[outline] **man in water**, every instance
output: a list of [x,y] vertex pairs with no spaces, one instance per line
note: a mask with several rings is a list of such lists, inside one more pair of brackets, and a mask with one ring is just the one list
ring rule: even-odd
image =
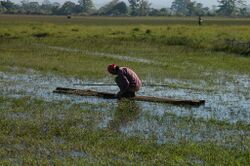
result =
[[126,67],[120,67],[115,64],[109,64],[107,68],[108,72],[113,75],[117,75],[115,79],[115,81],[118,86],[120,90],[117,94],[116,96],[118,99],[125,98],[130,98],[135,97],[135,92],[139,91],[140,88],[142,84],[141,81],[137,75],[134,71]]

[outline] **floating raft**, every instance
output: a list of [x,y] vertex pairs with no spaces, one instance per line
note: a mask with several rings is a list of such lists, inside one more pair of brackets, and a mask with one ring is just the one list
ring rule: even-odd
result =
[[[184,100],[169,98],[162,98],[146,96],[137,96],[130,99],[140,101],[152,102],[161,103],[165,103],[177,105],[187,105],[196,106],[200,106],[205,104],[205,100]],[[65,94],[69,94],[83,96],[94,96],[107,99],[116,99],[115,94],[111,93],[103,92],[99,92],[91,90],[74,89],[68,88],[57,87],[56,90],[53,91],[53,93]]]

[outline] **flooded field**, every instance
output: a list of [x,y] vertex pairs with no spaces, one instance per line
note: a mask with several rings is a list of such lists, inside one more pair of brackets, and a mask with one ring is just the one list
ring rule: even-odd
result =
[[[93,104],[102,105],[93,109],[99,111],[105,112],[97,127],[102,128],[112,128],[127,135],[140,135],[142,138],[147,139],[154,137],[158,143],[162,143],[171,142],[175,143],[181,140],[204,141],[214,141],[220,144],[224,144],[231,146],[237,146],[237,142],[235,145],[228,145],[232,138],[238,138],[241,134],[244,138],[250,136],[250,132],[231,129],[230,128],[223,130],[206,122],[209,120],[215,120],[233,124],[239,122],[250,124],[250,76],[244,75],[239,76],[235,75],[229,75],[225,73],[219,73],[212,86],[207,89],[207,83],[203,81],[199,83],[194,83],[190,81],[173,80],[166,78],[164,84],[170,85],[174,83],[176,87],[159,86],[155,87],[150,86],[146,86],[148,80],[144,80],[145,85],[138,94],[139,95],[162,97],[170,97],[180,99],[202,99],[206,100],[205,106],[197,107],[174,106],[167,104],[161,104],[141,102],[134,102],[126,106],[117,100],[108,100],[92,97],[87,97],[68,95],[55,94],[51,92],[57,87],[79,88],[116,93],[118,90],[116,86],[84,86],[75,84],[104,83],[112,83],[112,79],[100,80],[94,82],[73,78],[68,78],[51,74],[42,74],[33,70],[30,70],[24,73],[6,72],[0,72],[0,95],[12,98],[18,98],[26,96],[36,99],[41,99],[45,101],[65,101],[65,108],[73,104],[81,104],[83,108]],[[122,119],[119,114],[119,110],[132,111],[131,117],[127,119]],[[14,118],[29,119],[29,115],[23,114],[16,114],[14,115],[9,115],[9,118]],[[186,123],[182,121],[186,118]],[[183,89],[184,85],[188,88]],[[182,120],[177,119],[182,117]]]
[[[147,109],[152,110],[152,114],[162,115],[166,112],[171,112],[181,116],[191,115],[200,118],[208,119],[213,118],[219,120],[225,120],[233,123],[239,121],[250,122],[250,77],[246,75],[240,76],[232,75],[230,80],[223,80],[219,74],[218,76],[221,81],[215,80],[215,84],[208,89],[206,89],[206,82],[202,82],[199,84],[195,84],[190,81],[182,81],[165,79],[164,86],[155,86],[157,87],[147,86],[147,81],[137,95],[163,97],[169,97],[179,99],[202,99],[206,100],[205,106],[197,108],[178,106],[174,106],[166,104],[155,104],[143,102],[137,102],[143,110]],[[1,91],[0,91],[1,95],[10,97],[29,96],[49,101],[62,100],[68,100],[75,103],[82,103],[86,102],[95,103],[107,102],[107,100],[91,97],[82,97],[70,95],[62,95],[51,93],[57,87],[80,88],[114,93],[118,91],[117,86],[98,86],[98,84],[107,83],[112,83],[110,78],[94,82],[73,78],[62,77],[51,74],[44,75],[32,70],[31,70],[26,73],[22,74],[6,73],[0,72]],[[175,82],[175,88],[165,86],[168,84],[170,85]],[[116,100],[112,100],[108,103],[116,103]],[[183,85],[191,87],[185,89]],[[97,86],[94,85],[90,86],[88,84],[97,84]],[[84,86],[84,84],[88,85]]]
[[[64,16],[44,16],[2,15],[0,21],[0,161],[0,165],[178,165],[249,165],[250,161],[250,65],[249,53],[240,48],[232,48],[223,41],[231,40],[249,42],[249,32],[248,19],[233,18],[228,19],[213,17],[213,26],[206,22],[212,18],[205,18],[204,26],[200,27],[196,25],[185,25],[188,20],[198,20],[194,17],[164,17],[146,18],[89,17],[85,16],[81,18],[76,16],[68,19]],[[206,100],[205,106],[196,107],[126,100],[104,99],[100,98],[58,94],[52,92],[58,87],[89,89],[97,91],[116,93],[118,89],[114,82],[114,78],[105,71],[106,65],[112,63],[131,68],[142,78],[143,86],[137,95],[141,96],[170,97],[176,99]],[[166,21],[173,23],[165,25]]]

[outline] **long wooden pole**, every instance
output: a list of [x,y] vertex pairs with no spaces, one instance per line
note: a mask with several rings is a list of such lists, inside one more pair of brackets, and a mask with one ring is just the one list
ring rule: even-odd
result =
[[[200,106],[205,104],[205,100],[187,100],[168,98],[164,98],[145,96],[138,96],[131,98],[131,100],[144,101],[148,102],[165,103],[177,105],[187,105],[196,106]],[[53,91],[53,93],[68,94],[84,96],[94,96],[103,98],[108,99],[116,99],[116,98],[115,94],[111,93],[104,92],[100,92],[89,90],[75,89],[58,87],[57,89]]]

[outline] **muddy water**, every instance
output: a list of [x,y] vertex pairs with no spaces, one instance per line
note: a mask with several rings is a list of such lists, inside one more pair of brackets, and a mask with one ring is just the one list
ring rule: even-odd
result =
[[[178,120],[174,120],[170,117],[166,116],[167,112],[178,116],[176,117],[191,117],[196,118],[221,120],[233,123],[241,121],[250,125],[250,76],[244,75],[230,75],[230,77],[224,77],[226,73],[219,73],[216,78],[213,86],[209,85],[212,90],[203,90],[207,86],[205,81],[195,84],[191,81],[183,81],[166,79],[164,84],[169,84],[174,83],[178,86],[189,85],[196,88],[192,89],[163,87],[143,87],[138,95],[142,95],[164,97],[170,97],[184,99],[202,99],[206,100],[205,106],[198,107],[187,107],[162,104],[139,102],[135,103],[137,111],[136,115],[132,114],[128,119],[119,119],[123,115],[115,115],[123,108],[119,108],[119,103],[115,100],[108,100],[92,97],[85,97],[68,95],[55,94],[51,92],[57,87],[82,88],[100,91],[115,92],[119,90],[114,86],[89,86],[85,87],[81,86],[74,86],[74,84],[84,83],[89,84],[94,82],[72,78],[67,78],[49,74],[45,75],[35,71],[31,70],[21,74],[16,72],[6,73],[0,72],[0,96],[16,97],[29,96],[47,101],[69,101],[65,103],[104,103],[109,106],[97,109],[101,111],[112,110],[119,110],[113,115],[108,113],[98,125],[101,128],[111,127],[129,135],[142,135],[146,138],[154,136],[158,143],[173,142],[183,139],[199,141],[206,141],[215,140],[218,142],[230,141],[231,138],[241,135],[241,131],[227,130],[222,131],[213,127],[209,127],[204,123],[198,124],[189,124],[184,127]],[[96,83],[107,82],[111,83],[112,80],[109,79],[96,81]],[[250,136],[249,132],[243,134],[243,136]]]

